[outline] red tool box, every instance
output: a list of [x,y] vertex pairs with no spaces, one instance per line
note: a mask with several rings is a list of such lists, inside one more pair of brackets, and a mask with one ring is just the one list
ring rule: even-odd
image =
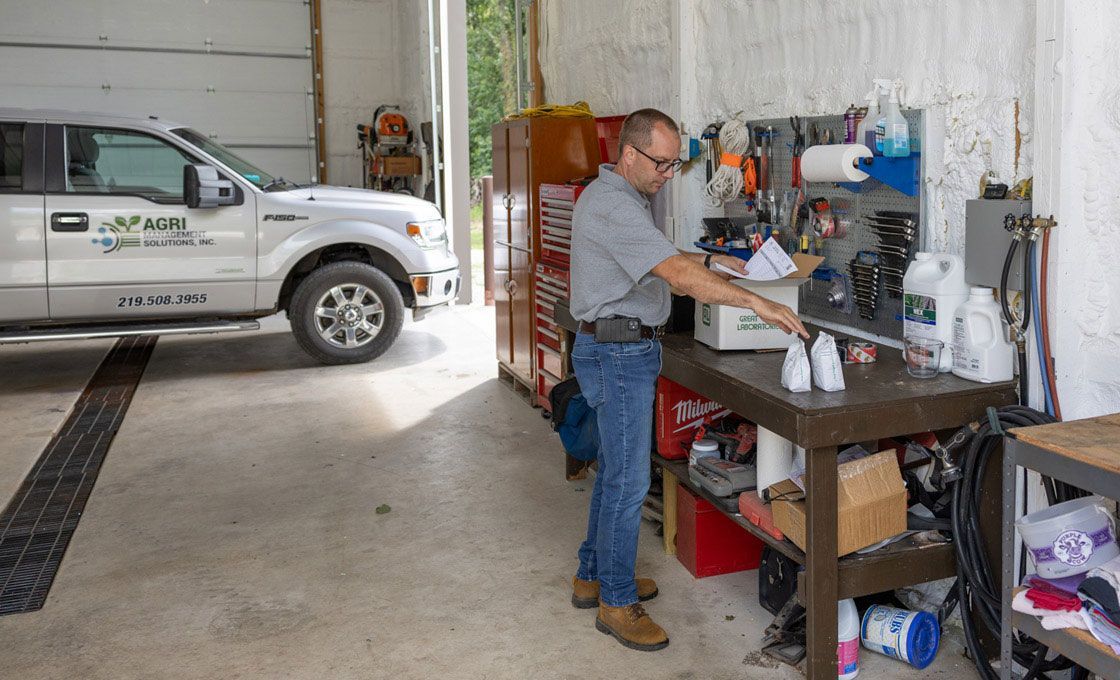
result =
[[569,299],[569,274],[567,269],[553,266],[541,262],[536,265],[535,278],[535,309],[537,385],[538,404],[547,411],[552,411],[548,398],[552,388],[570,374],[566,336],[555,320],[555,306],[558,301]]
[[694,577],[698,578],[759,568],[764,543],[735,523],[706,500],[695,495],[685,485],[678,485],[676,551],[678,559]]
[[663,458],[676,459],[686,458],[693,438],[696,431],[706,418],[710,418],[712,422],[717,422],[732,413],[718,403],[700,395],[664,377],[658,377],[655,401],[655,430],[657,451]]
[[570,266],[572,217],[576,201],[585,187],[576,185],[541,184],[539,197],[540,213],[540,233],[541,261],[565,268]]
[[552,388],[570,374],[567,345],[564,339],[565,335],[555,322],[555,304],[569,299],[569,275],[571,244],[571,221],[576,201],[585,187],[576,185],[541,184],[539,191],[540,221],[540,258],[535,270],[535,329],[536,340],[537,392],[538,402],[544,409],[551,411],[548,396]]

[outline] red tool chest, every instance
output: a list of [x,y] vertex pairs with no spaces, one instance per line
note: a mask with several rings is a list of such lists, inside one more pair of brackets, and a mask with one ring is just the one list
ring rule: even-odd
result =
[[[698,578],[758,568],[764,543],[732,521],[706,500],[693,494],[688,488],[678,484],[676,550],[678,559],[694,577]],[[750,490],[743,493],[756,493]]]
[[535,268],[535,325],[538,404],[550,411],[549,394],[554,386],[569,376],[570,372],[566,336],[555,320],[555,304],[569,299],[569,270],[571,258],[571,236],[572,216],[576,201],[585,187],[574,185],[541,184],[539,192],[540,258]]
[[548,396],[553,387],[567,377],[570,372],[566,335],[555,321],[555,306],[560,300],[567,301],[569,294],[569,273],[567,269],[540,262],[536,265],[535,278],[535,313],[537,360],[537,388],[538,404],[551,412]]
[[539,201],[540,209],[540,231],[541,261],[565,268],[570,267],[572,215],[576,201],[583,190],[584,186],[541,184]]

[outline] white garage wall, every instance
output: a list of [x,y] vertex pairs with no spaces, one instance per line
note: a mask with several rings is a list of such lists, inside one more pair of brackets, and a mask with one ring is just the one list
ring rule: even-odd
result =
[[325,85],[325,105],[328,179],[331,184],[362,187],[361,151],[357,147],[356,124],[372,122],[374,109],[383,104],[399,105],[418,133],[420,122],[431,120],[428,78],[427,0],[322,0],[322,13]]
[[292,178],[307,178],[311,103],[306,92],[311,83],[309,12],[303,0],[224,0],[220,2],[183,2],[179,0],[54,0],[48,3],[4,2],[0,22],[0,83],[4,106],[90,110],[133,115],[155,115],[195,127],[261,165]]
[[[742,110],[747,117],[838,114],[864,97],[873,77],[901,77],[907,82],[904,105],[927,110],[925,213],[933,249],[961,253],[964,245],[964,201],[975,196],[981,172],[991,168],[1007,183],[1036,174],[1048,196],[1036,196],[1035,209],[1059,216],[1051,279],[1054,352],[1065,418],[1085,417],[1120,410],[1120,279],[1115,274],[1120,256],[1120,167],[1120,91],[1113,76],[1120,68],[1120,52],[1112,48],[1120,17],[1110,0],[996,0],[985,4],[961,0],[866,0],[862,2],[747,0],[627,0],[605,4],[590,0],[542,0],[541,58],[548,101],[588,100],[597,113],[617,113],[649,104],[671,110],[674,49],[666,40],[673,22],[681,18],[680,92],[696,94],[680,102],[686,130],[695,134],[713,120]],[[678,244],[690,243],[699,230],[701,178],[694,173],[681,186],[686,220],[676,229]],[[1041,27],[1057,23],[1058,51],[1035,69],[1036,5],[1047,10]],[[1034,131],[1036,74],[1040,82],[1053,80],[1052,91],[1038,85],[1046,129]],[[1038,29],[1038,45],[1053,45],[1054,31]],[[1035,168],[1034,157],[1047,159]]]
[[1040,57],[1039,64],[1039,138],[1046,138],[1046,166],[1041,141],[1038,154],[1040,182],[1036,181],[1035,209],[1046,214],[1055,214],[1059,221],[1052,248],[1051,309],[1058,322],[1051,330],[1059,392],[1065,419],[1090,417],[1120,411],[1120,265],[1120,109],[1120,86],[1115,75],[1120,71],[1120,52],[1115,47],[1115,37],[1120,28],[1120,17],[1113,0],[1040,0],[1040,13],[1046,20],[1039,32]]
[[[1,1],[0,15],[0,106],[89,110],[132,115],[155,115],[194,127],[271,172],[304,183],[312,174],[314,110],[308,91],[312,84],[310,8],[304,0],[54,0],[48,3]],[[327,172],[330,183],[361,187],[361,161],[355,125],[371,120],[373,110],[382,103],[399,104],[416,126],[431,118],[428,88],[427,0],[323,0],[321,9],[324,47]]]
[[[687,131],[695,135],[710,122],[741,111],[747,118],[840,114],[852,103],[862,101],[876,76],[906,80],[905,106],[927,109],[932,136],[927,140],[926,215],[932,247],[951,252],[963,252],[964,201],[975,195],[980,174],[989,167],[1009,183],[1030,175],[1029,138],[1033,84],[1034,3],[1010,0],[987,3],[878,0],[858,3],[713,0],[681,0],[685,41],[693,50],[680,56],[681,79],[695,96],[682,100],[682,116]],[[666,0],[630,0],[618,3],[597,3],[590,0],[547,0],[542,15],[548,40],[539,52],[550,101],[586,98],[595,110],[617,112],[648,104],[670,109],[673,48],[670,42],[670,22],[677,20],[677,2]],[[692,243],[702,214],[701,176],[695,172],[685,179],[686,224],[677,228],[679,243]],[[1015,111],[1018,104],[1020,141],[1017,157]]]
[[593,0],[540,0],[540,58],[547,101],[566,104],[581,100],[587,101],[598,116],[621,115],[642,107],[669,108],[672,88],[668,75],[672,67],[670,48],[671,37],[669,21],[671,2],[667,0],[618,0],[611,2],[597,2]]

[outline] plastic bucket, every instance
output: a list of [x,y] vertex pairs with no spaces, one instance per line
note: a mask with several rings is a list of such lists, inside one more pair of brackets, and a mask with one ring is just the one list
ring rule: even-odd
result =
[[1088,497],[1057,504],[1024,516],[1015,524],[1029,551],[1039,576],[1046,578],[1060,578],[1080,574],[1120,556],[1120,549],[1117,545],[1115,527],[1109,513],[1096,497]]
[[865,612],[862,620],[860,634],[862,644],[868,650],[901,660],[920,670],[930,665],[936,656],[939,647],[940,631],[936,617],[925,611],[917,612],[880,605],[874,605]]

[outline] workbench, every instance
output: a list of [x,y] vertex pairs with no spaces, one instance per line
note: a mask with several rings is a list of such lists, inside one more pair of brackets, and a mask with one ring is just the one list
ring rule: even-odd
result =
[[[1016,477],[1020,466],[1113,500],[1120,499],[1120,413],[1097,418],[1012,429],[1005,441],[1003,467],[1003,555],[1014,556],[1016,545]],[[1017,584],[1016,560],[1003,560],[1003,598],[1001,635],[1001,679],[1011,679],[1011,646],[1013,630],[1018,629],[1060,654],[1103,678],[1120,678],[1120,658],[1086,631],[1074,629],[1044,630],[1036,617],[1012,611],[1011,600]]]
[[[663,375],[806,449],[807,549],[803,552],[787,540],[775,539],[741,517],[730,515],[738,524],[775,549],[806,567],[799,577],[798,596],[807,609],[807,654],[804,669],[809,680],[834,680],[837,674],[837,602],[841,599],[880,592],[956,575],[956,562],[952,544],[918,544],[908,540],[869,554],[837,557],[837,451],[842,445],[957,427],[984,417],[986,407],[1018,403],[1014,383],[980,384],[945,374],[927,380],[908,376],[900,350],[881,346],[876,364],[844,365],[845,391],[828,393],[816,388],[806,393],[791,393],[779,383],[785,352],[717,352],[695,341],[690,333],[677,333],[662,339]],[[672,516],[678,482],[687,484],[687,463],[654,458],[663,468],[665,518]],[[666,548],[671,550],[674,526],[666,526]],[[812,337],[821,329],[809,328]]]

